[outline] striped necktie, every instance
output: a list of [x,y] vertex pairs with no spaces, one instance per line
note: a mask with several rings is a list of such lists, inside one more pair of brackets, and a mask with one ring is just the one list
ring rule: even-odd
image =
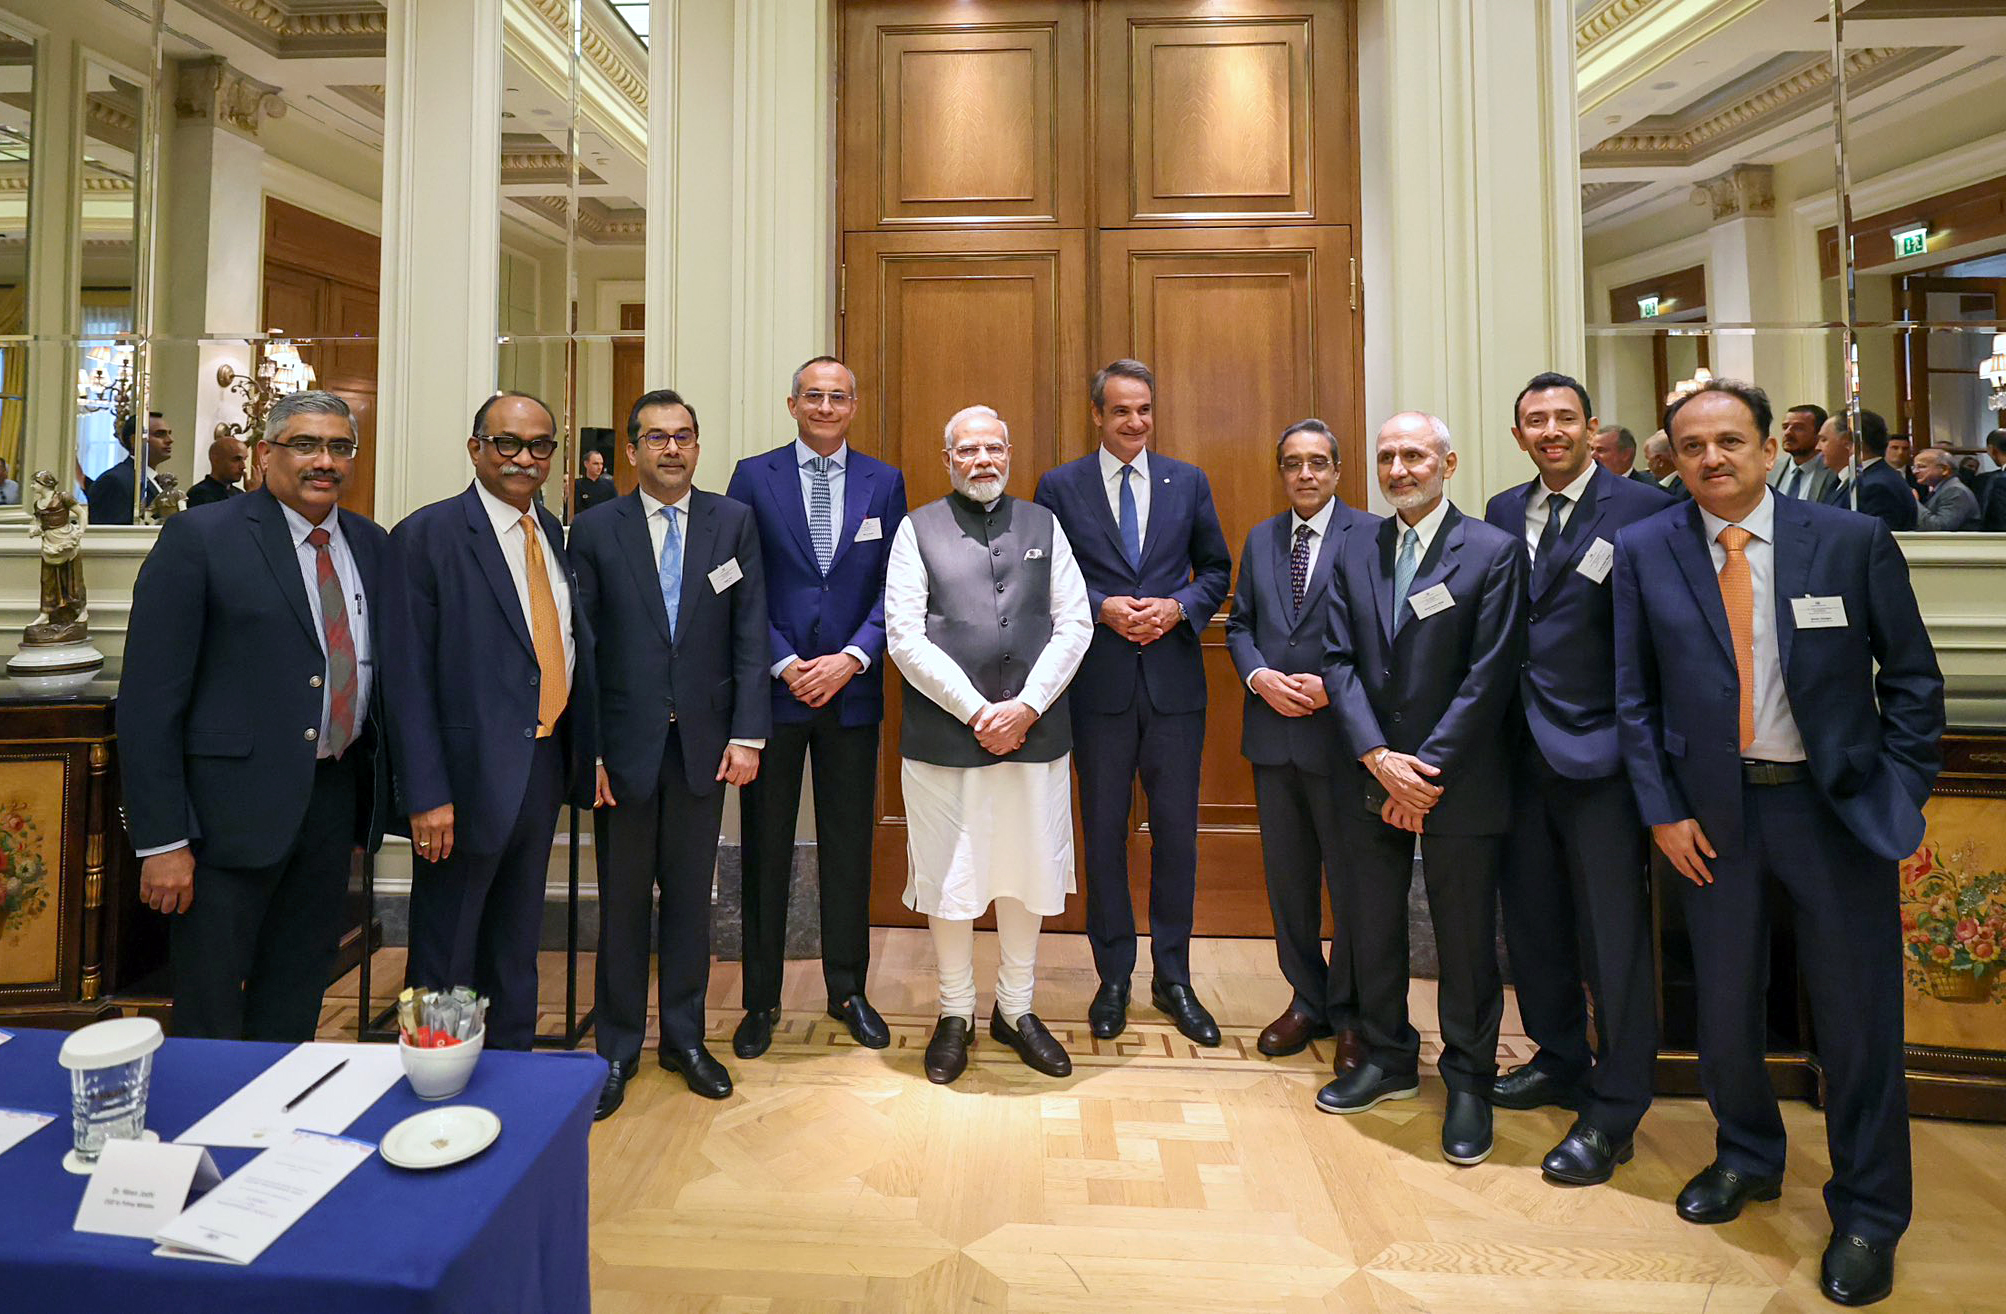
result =
[[810,534],[820,573],[826,576],[833,560],[835,540],[833,521],[833,504],[830,471],[835,462],[828,456],[816,456],[803,464],[811,473],[810,511],[809,520]]
[[666,612],[671,642],[675,641],[683,576],[683,549],[674,506],[663,506],[658,513],[668,522],[658,567],[658,577]]
[[311,529],[305,541],[316,550],[316,581],[328,666],[328,701],[327,730],[318,755],[332,758],[339,757],[356,737],[359,685],[357,659],[347,615],[345,594],[331,560],[329,532],[322,526]]

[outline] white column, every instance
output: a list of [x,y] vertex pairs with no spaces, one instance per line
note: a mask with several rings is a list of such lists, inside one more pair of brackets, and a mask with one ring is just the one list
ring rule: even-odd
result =
[[1575,118],[1572,8],[1562,0],[1375,0],[1360,7],[1362,169],[1365,199],[1364,274],[1367,302],[1367,415],[1373,429],[1395,410],[1420,409],[1440,414],[1456,435],[1460,466],[1450,493],[1465,510],[1479,511],[1488,495],[1524,478],[1529,467],[1509,435],[1512,400],[1526,379],[1545,368],[1585,374],[1578,150]]
[[489,0],[388,0],[384,205],[376,519],[387,524],[464,486],[470,476],[463,440],[473,409],[495,388],[499,249],[498,205],[502,6]]

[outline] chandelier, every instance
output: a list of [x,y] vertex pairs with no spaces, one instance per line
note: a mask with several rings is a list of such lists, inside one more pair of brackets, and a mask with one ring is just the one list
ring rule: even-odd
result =
[[261,438],[270,409],[281,397],[314,387],[318,379],[311,365],[304,361],[295,345],[282,337],[263,343],[254,375],[239,375],[229,362],[218,365],[216,379],[226,395],[237,395],[243,407],[243,418],[236,422],[218,421],[212,434],[216,439],[239,438],[249,443]]
[[1988,402],[1989,408],[1996,411],[2006,409],[2006,333],[1994,335],[1992,342],[1992,354],[1979,365],[1978,373],[1993,390]]
[[1684,396],[1697,392],[1714,379],[1711,371],[1706,366],[1698,366],[1692,377],[1679,381],[1674,387],[1675,395]]

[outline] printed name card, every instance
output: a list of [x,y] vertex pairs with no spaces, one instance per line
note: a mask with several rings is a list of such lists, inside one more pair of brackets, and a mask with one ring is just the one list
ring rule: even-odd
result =
[[4,1153],[55,1119],[53,1115],[27,1110],[0,1108],[0,1153]]
[[118,1139],[105,1142],[72,1226],[76,1231],[147,1239],[186,1208],[191,1194],[210,1190],[221,1178],[207,1150],[200,1146]]
[[249,1264],[376,1150],[371,1143],[315,1132],[295,1131],[288,1141],[264,1151],[215,1189],[151,1234],[158,1243],[155,1256]]

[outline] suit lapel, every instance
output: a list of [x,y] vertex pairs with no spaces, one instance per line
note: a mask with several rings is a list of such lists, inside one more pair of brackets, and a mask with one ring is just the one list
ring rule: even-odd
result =
[[1274,520],[1267,555],[1269,559],[1268,582],[1278,617],[1289,618],[1289,629],[1300,621],[1293,611],[1291,564],[1294,517],[1293,512],[1286,512]]
[[[1299,630],[1316,612],[1314,601],[1328,584],[1348,531],[1349,521],[1341,518],[1345,507],[1334,506],[1324,534],[1317,544],[1317,554],[1305,586],[1304,602],[1299,614],[1294,614],[1291,630]],[[1294,516],[1290,514],[1283,517],[1279,526],[1277,559],[1280,565],[1277,581],[1281,601],[1286,606],[1293,606],[1292,580],[1289,571]]]
[[1780,665],[1787,674],[1790,665],[1795,627],[1790,598],[1808,596],[1811,564],[1814,556],[1815,534],[1808,516],[1802,515],[1802,505],[1793,499],[1777,497],[1774,515],[1772,552],[1776,634],[1778,638]]
[[317,644],[323,641],[315,626],[296,552],[283,511],[275,497],[266,490],[259,489],[247,514],[259,547],[273,573],[274,581],[303,628]]
[[1104,531],[1115,551],[1118,559],[1127,564],[1126,550],[1121,541],[1118,525],[1109,504],[1100,465],[1100,448],[1096,447],[1095,451],[1080,462],[1079,493],[1089,500],[1089,513]]
[[1534,580],[1531,596],[1534,600],[1542,599],[1581,557],[1587,545],[1594,541],[1594,531],[1608,509],[1608,501],[1599,495],[1601,476],[1593,476],[1565,525],[1562,540],[1557,550],[1549,554],[1553,560],[1535,561]]
[[[1419,619],[1412,613],[1411,602],[1413,598],[1447,579],[1454,571],[1457,555],[1464,536],[1463,517],[1452,503],[1444,520],[1427,552],[1423,556],[1408,592],[1407,615],[1397,628],[1402,633]],[[1389,599],[1391,573],[1389,569]]]
[[523,610],[491,519],[474,485],[470,485],[461,499],[472,541],[474,557],[520,642],[534,656],[534,645]]
[[844,504],[841,523],[831,562],[831,574],[852,545],[872,500],[876,472],[860,468],[853,448],[849,454],[845,472]]
[[707,494],[692,491],[685,530],[682,590],[678,612],[678,630],[677,645],[688,632],[688,623],[704,590],[708,588],[708,564],[717,530],[715,510]]
[[1394,635],[1394,621],[1392,594],[1397,541],[1404,527],[1396,514],[1388,517],[1380,525],[1377,542],[1379,567],[1373,582],[1375,601],[1383,637],[1388,649],[1392,647]]
[[[1152,472],[1149,477],[1154,480],[1151,496],[1151,508],[1142,538],[1138,570],[1147,565],[1152,553],[1165,538],[1161,530],[1171,519],[1182,490],[1173,480],[1170,469],[1166,466],[1158,470],[1157,465],[1160,460],[1152,451]],[[1176,523],[1183,523],[1182,515],[1174,515]]]
[[795,448],[790,444],[772,454],[772,459],[767,472],[773,495],[781,509],[782,517],[797,541],[804,560],[813,563],[816,559],[800,482],[800,472],[795,463]]
[[1688,507],[1683,526],[1673,531],[1670,536],[1672,556],[1685,576],[1697,604],[1731,665],[1735,660],[1735,652],[1721,595],[1718,575],[1713,566],[1698,505]]
[[659,565],[639,494],[635,492],[621,497],[616,504],[620,518],[615,532],[618,552],[630,569],[644,609],[648,614],[665,646],[671,645],[665,603],[661,595]]

